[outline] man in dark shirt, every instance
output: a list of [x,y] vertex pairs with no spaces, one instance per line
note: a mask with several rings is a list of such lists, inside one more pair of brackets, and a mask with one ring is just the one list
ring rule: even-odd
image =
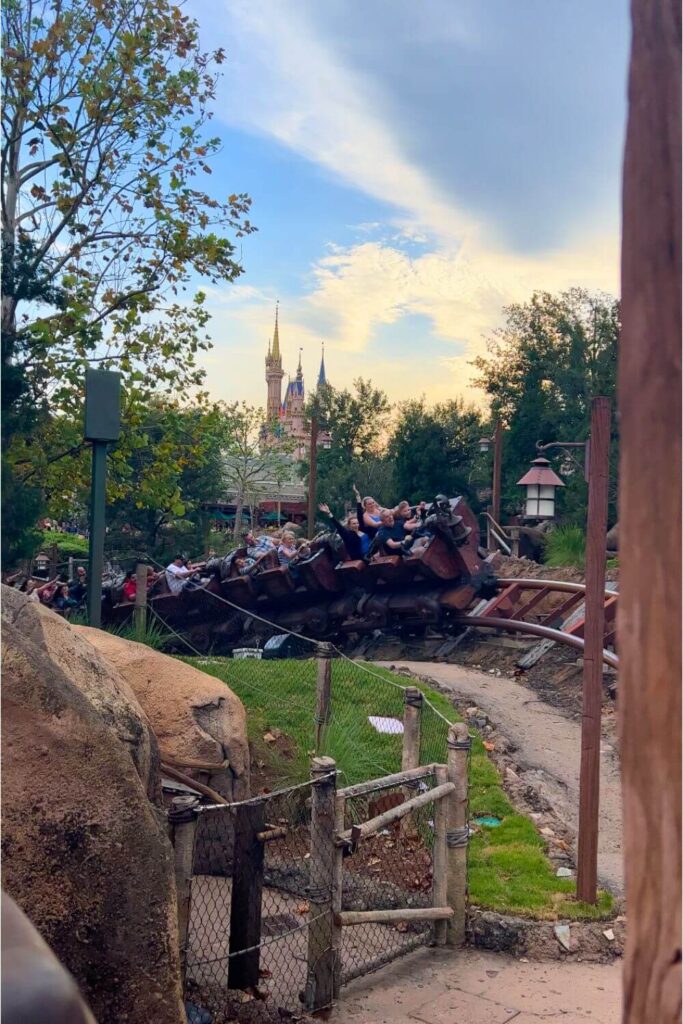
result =
[[383,510],[381,514],[381,524],[376,537],[376,543],[380,553],[389,555],[396,554],[404,554],[403,542],[408,535],[406,530],[402,521],[396,521],[392,510]]

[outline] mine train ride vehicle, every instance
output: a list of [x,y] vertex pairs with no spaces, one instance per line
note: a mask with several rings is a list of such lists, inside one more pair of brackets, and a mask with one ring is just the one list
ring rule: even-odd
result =
[[[480,547],[478,521],[462,497],[435,502],[424,524],[423,538],[415,553],[377,555],[366,561],[349,559],[337,534],[321,534],[311,542],[311,556],[297,563],[295,572],[279,564],[276,550],[260,560],[258,574],[240,575],[236,561],[247,552],[244,547],[207,562],[200,582],[188,584],[177,596],[170,593],[163,572],[148,593],[148,605],[165,625],[186,637],[192,649],[225,652],[247,644],[262,645],[270,636],[290,630],[315,640],[334,640],[379,630],[419,636],[429,627],[456,632],[462,629],[462,614],[480,598],[494,596],[496,582],[485,550]],[[122,599],[120,580],[105,587],[103,598],[103,623],[121,624],[132,616],[133,604]]]

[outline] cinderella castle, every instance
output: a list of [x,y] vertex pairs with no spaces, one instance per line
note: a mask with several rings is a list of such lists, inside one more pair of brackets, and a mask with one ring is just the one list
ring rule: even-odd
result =
[[[297,370],[294,379],[289,376],[284,398],[282,398],[282,381],[285,374],[283,369],[279,335],[279,311],[276,305],[274,334],[265,359],[265,378],[267,386],[266,424],[263,433],[263,444],[274,447],[281,438],[291,439],[294,445],[293,458],[298,462],[307,456],[310,442],[310,431],[306,428],[304,414],[305,392],[300,349]],[[328,382],[326,375],[323,349],[317,383],[317,389],[326,386]],[[318,439],[318,444],[329,447],[329,435],[321,433]]]

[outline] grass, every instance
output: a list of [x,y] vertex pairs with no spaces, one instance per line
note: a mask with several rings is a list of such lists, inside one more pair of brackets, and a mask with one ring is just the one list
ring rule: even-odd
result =
[[48,550],[52,545],[56,545],[60,558],[67,558],[71,556],[78,558],[87,558],[88,554],[89,544],[88,540],[80,536],[59,531],[42,531],[42,550]]
[[556,567],[565,566],[583,569],[585,564],[585,547],[586,539],[584,530],[577,526],[556,527],[546,535],[544,555],[545,565]]
[[[546,853],[546,842],[529,819],[515,811],[502,788],[499,772],[489,757],[479,734],[471,730],[473,740],[470,764],[470,819],[489,815],[502,819],[499,827],[481,826],[470,842],[468,868],[470,901],[483,908],[542,919],[609,917],[613,897],[601,891],[597,907],[576,902],[574,880],[557,878]],[[274,661],[183,658],[187,662],[226,682],[245,704],[253,758],[276,784],[287,785],[307,778],[314,744],[315,660],[283,660]],[[335,758],[346,785],[401,770],[401,735],[380,734],[368,723],[368,715],[402,719],[404,679],[386,670],[335,659],[332,664],[332,718],[325,735],[323,753]],[[446,697],[424,684],[411,680],[428,698],[422,715],[421,763],[445,762],[447,725],[434,709],[451,722],[461,720]]]

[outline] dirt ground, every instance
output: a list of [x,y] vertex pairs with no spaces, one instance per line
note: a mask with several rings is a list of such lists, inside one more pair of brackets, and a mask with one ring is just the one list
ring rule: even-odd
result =
[[[397,661],[392,663],[377,663],[389,668],[404,669],[433,682],[439,689],[450,697],[459,711],[475,704],[484,711],[499,733],[503,733],[516,766],[515,773],[518,778],[552,806],[558,818],[565,823],[574,848],[578,826],[580,749],[580,720],[565,709],[553,707],[540,698],[525,681],[485,673],[454,664]],[[619,766],[613,718],[605,723],[601,752],[599,861],[598,872],[600,882],[618,896],[623,895],[622,822]]]

